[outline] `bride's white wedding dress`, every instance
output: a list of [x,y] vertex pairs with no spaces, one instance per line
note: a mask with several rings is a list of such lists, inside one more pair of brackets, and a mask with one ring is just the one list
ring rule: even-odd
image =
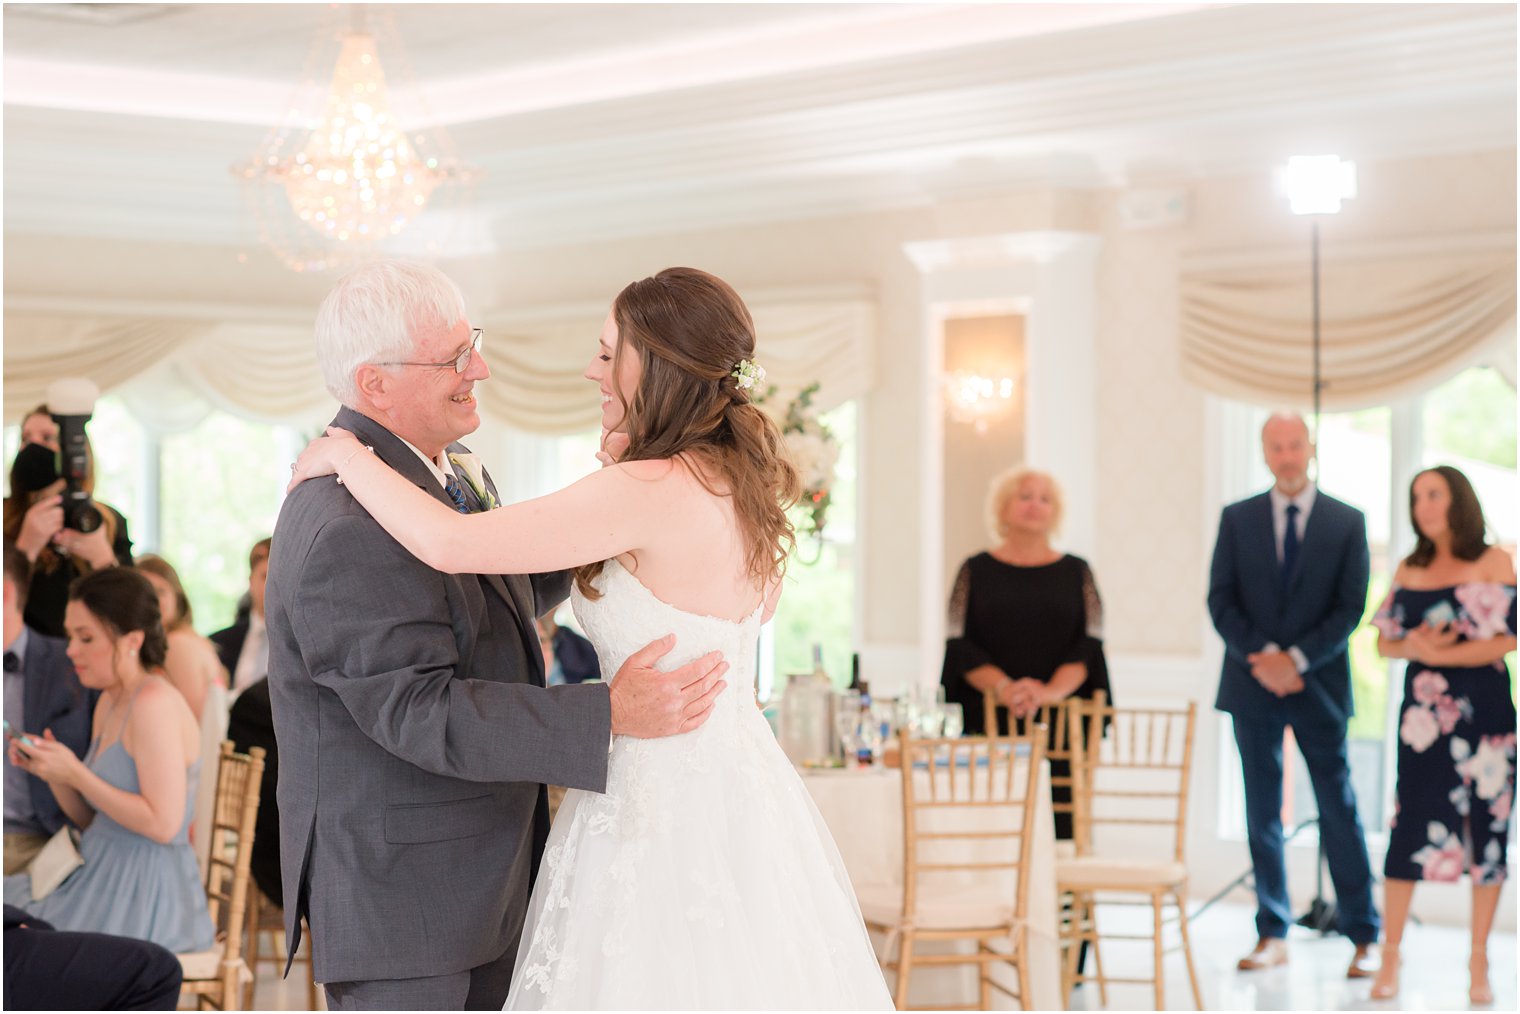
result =
[[604,674],[613,674],[630,654],[667,632],[676,634],[677,645],[661,666],[681,664],[717,648],[730,663],[726,686],[705,724],[689,734],[655,740],[614,737],[605,793],[568,791],[552,828],[525,926],[507,1009],[889,1009],[893,1006],[837,849],[809,796],[754,702],[755,649],[761,612],[739,623],[683,611],[659,599],[616,560],[606,563],[596,583],[602,598],[572,597],[575,614],[598,653]]

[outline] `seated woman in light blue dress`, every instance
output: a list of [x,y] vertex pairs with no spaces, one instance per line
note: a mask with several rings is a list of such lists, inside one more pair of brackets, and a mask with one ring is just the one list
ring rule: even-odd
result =
[[182,695],[167,680],[151,671],[162,666],[167,645],[154,589],[143,575],[127,568],[114,568],[86,575],[72,586],[65,619],[69,655],[84,686],[103,692],[95,713],[90,749],[82,761],[44,730],[20,730],[27,739],[10,743],[11,761],[47,782],[69,820],[83,831],[78,847],[84,863],[46,897],[34,900],[29,872],[5,877],[4,899],[62,930],[98,932],[147,940],[179,953],[210,949],[215,939],[195,858],[188,839],[199,756],[199,727]]

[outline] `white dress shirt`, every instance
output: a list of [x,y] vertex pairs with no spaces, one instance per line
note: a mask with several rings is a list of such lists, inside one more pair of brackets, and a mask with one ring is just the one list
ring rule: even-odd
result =
[[250,613],[248,630],[234,671],[232,693],[235,696],[268,674],[268,644],[264,617]]
[[442,454],[443,462],[430,458],[414,445],[402,438],[398,437],[402,443],[415,453],[428,467],[437,480],[441,488],[446,488],[449,475],[453,475],[457,483],[458,477],[447,457],[447,450]]
[[1312,484],[1307,484],[1300,492],[1291,498],[1274,486],[1269,493],[1272,509],[1274,535],[1277,559],[1280,565],[1283,559],[1287,520],[1287,510],[1290,504],[1298,506],[1299,511],[1296,521],[1296,533],[1301,548],[1308,518],[1316,497],[1316,487]]

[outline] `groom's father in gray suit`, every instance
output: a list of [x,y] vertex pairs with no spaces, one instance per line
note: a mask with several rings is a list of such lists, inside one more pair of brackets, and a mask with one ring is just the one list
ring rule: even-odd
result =
[[[629,659],[612,683],[547,688],[534,622],[568,594],[569,575],[446,575],[427,568],[399,545],[333,480],[302,483],[286,500],[274,534],[266,606],[270,650],[269,681],[280,762],[278,793],[286,928],[293,955],[305,916],[314,940],[314,974],[337,1009],[500,1009],[507,995],[530,890],[548,830],[545,782],[597,791],[604,789],[610,734],[656,737],[692,729],[706,718],[726,665],[714,654],[667,674],[652,665],[671,645],[658,641]],[[488,478],[451,460],[467,450],[456,441],[480,425],[473,386],[490,375],[456,285],[432,267],[380,261],[341,279],[319,309],[315,335],[326,385],[345,406],[333,422],[352,431],[401,474],[460,511],[478,510],[495,497]]]

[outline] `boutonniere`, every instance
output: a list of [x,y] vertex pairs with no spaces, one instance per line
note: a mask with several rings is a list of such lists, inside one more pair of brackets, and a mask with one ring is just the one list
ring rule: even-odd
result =
[[483,467],[474,453],[449,453],[449,460],[460,470],[465,480],[471,487],[477,498],[486,510],[492,510],[499,506],[499,502],[485,482]]

